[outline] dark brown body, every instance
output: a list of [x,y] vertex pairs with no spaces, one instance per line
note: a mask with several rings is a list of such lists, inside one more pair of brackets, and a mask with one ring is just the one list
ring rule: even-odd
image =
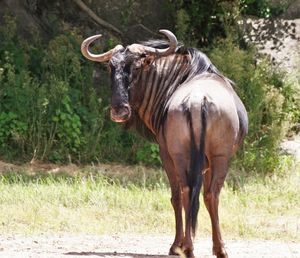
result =
[[[135,44],[109,52],[109,61],[112,72],[112,95],[111,116],[114,121],[123,122],[135,127],[142,135],[155,141],[159,144],[161,159],[170,183],[172,196],[171,201],[175,213],[176,227],[175,239],[170,249],[170,254],[176,254],[179,247],[188,257],[194,257],[192,238],[196,231],[197,217],[199,206],[199,196],[202,183],[204,187],[204,203],[210,215],[212,227],[213,253],[218,257],[227,257],[220,231],[218,214],[219,194],[227,174],[230,160],[242,142],[247,132],[248,120],[245,108],[233,89],[230,81],[220,74],[205,55],[194,49],[185,50],[181,48],[171,49],[175,36],[168,31],[164,31],[171,41],[170,45],[166,52],[163,52],[163,43],[146,43],[142,45]],[[86,57],[95,61],[94,56],[90,58],[85,53]],[[88,48],[88,43],[82,47]]]
[[[183,231],[182,212],[181,214],[182,206],[187,213],[190,206],[190,190],[187,173],[190,169],[191,165],[191,147],[194,141],[196,146],[200,146],[200,133],[203,129],[203,125],[200,114],[202,106],[206,105],[206,121],[204,163],[197,173],[203,173],[204,201],[211,218],[213,238],[213,253],[219,257],[226,257],[226,256],[219,226],[218,210],[219,194],[227,174],[230,159],[236,151],[241,141],[241,134],[244,135],[240,128],[238,112],[236,106],[234,93],[228,84],[216,76],[204,75],[196,78],[183,88],[174,94],[170,104],[170,108],[168,112],[164,137],[162,131],[159,135],[159,141],[162,159],[171,184],[172,194],[172,203],[175,211],[176,221],[176,236],[175,241],[171,249],[171,253],[176,252],[176,246],[183,247],[184,251],[189,255],[193,249],[190,234],[190,221],[186,221],[185,230],[185,234]],[[193,140],[190,136],[191,134],[191,128],[181,104],[188,95],[189,97],[188,106],[191,113],[192,127],[195,137]],[[200,159],[202,157],[194,157]]]

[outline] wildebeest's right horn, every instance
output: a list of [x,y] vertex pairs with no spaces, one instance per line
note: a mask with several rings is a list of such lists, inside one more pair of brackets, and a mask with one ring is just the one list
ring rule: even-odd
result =
[[109,61],[114,53],[115,51],[125,48],[121,45],[118,45],[112,49],[102,54],[92,54],[88,49],[90,44],[94,41],[102,36],[100,33],[99,35],[95,35],[88,38],[83,41],[81,45],[81,51],[83,55],[83,56],[92,61],[101,62]]
[[166,56],[172,54],[176,51],[177,45],[178,44],[176,36],[170,31],[168,30],[160,30],[158,31],[162,33],[169,38],[169,47],[165,49],[160,49],[142,45],[140,44],[133,44],[129,46],[128,47],[128,48],[131,52],[140,54],[145,53],[150,54],[154,54],[158,56]]
[[178,44],[176,36],[171,32],[171,31],[162,29],[158,31],[164,34],[164,35],[168,37],[169,41],[169,48],[165,49],[156,49],[156,53],[158,50],[159,54],[160,55],[168,55],[174,53],[176,51],[177,45]]

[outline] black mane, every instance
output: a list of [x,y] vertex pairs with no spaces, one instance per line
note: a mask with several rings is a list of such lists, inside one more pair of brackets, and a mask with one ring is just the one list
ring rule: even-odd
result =
[[[159,49],[164,49],[169,47],[169,42],[164,40],[149,40],[147,41],[143,41],[138,43],[145,46],[147,46]],[[183,45],[180,41],[179,43],[178,41],[177,52],[179,48],[183,47]]]

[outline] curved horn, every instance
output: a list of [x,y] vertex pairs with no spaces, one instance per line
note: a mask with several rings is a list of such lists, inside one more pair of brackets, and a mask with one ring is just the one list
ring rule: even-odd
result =
[[151,47],[146,46],[139,44],[133,44],[128,47],[131,52],[139,53],[139,54],[143,53],[154,54],[160,56],[166,56],[175,52],[178,44],[177,38],[176,37],[171,31],[162,29],[158,31],[160,32],[166,36],[169,40],[169,47],[165,49],[158,49]]
[[102,54],[98,54],[98,55],[91,53],[88,48],[91,43],[102,36],[100,33],[99,35],[95,35],[88,38],[83,41],[81,45],[81,52],[83,55],[83,56],[92,61],[101,62],[109,61],[114,53],[118,50],[123,49],[123,47],[122,45],[118,45],[112,49]]
[[160,55],[168,55],[174,53],[176,50],[178,43],[176,36],[170,31],[168,30],[162,29],[158,31],[165,35],[169,40],[169,48],[161,50],[162,49],[157,49]]

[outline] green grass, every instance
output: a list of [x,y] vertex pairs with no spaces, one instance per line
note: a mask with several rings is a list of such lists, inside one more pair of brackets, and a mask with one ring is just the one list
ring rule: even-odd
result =
[[255,182],[249,182],[241,189],[237,191],[232,191],[229,187],[222,193],[221,200],[221,206],[220,215],[224,232],[229,232],[229,237],[242,238],[260,238],[267,239],[300,241],[300,171],[298,170],[284,176],[267,178],[263,182],[259,180]]
[[3,174],[0,183],[0,233],[19,234],[27,234],[47,232],[62,232],[96,234],[138,232],[161,232],[160,222],[172,221],[172,214],[169,205],[168,189],[163,183],[159,186],[150,182],[148,177],[140,181],[142,185],[122,182],[116,178],[103,176],[103,172],[85,171],[72,176],[64,174],[56,175],[45,175],[31,176],[23,173]]
[[[128,234],[132,233],[169,234],[174,234],[174,218],[170,200],[169,187],[163,171],[138,167],[120,167],[108,168],[87,168],[71,173],[49,174],[44,172],[32,175],[27,172],[19,172],[1,173],[0,178],[0,234],[31,234],[48,233],[55,234],[59,233],[82,234]],[[284,175],[262,179],[248,180],[239,189],[233,190],[229,183],[222,189],[220,204],[220,219],[225,239],[234,239],[239,238],[246,239],[253,238],[300,241],[300,169],[295,167],[293,171]],[[210,237],[211,228],[207,212],[201,200],[198,231],[198,237]]]

